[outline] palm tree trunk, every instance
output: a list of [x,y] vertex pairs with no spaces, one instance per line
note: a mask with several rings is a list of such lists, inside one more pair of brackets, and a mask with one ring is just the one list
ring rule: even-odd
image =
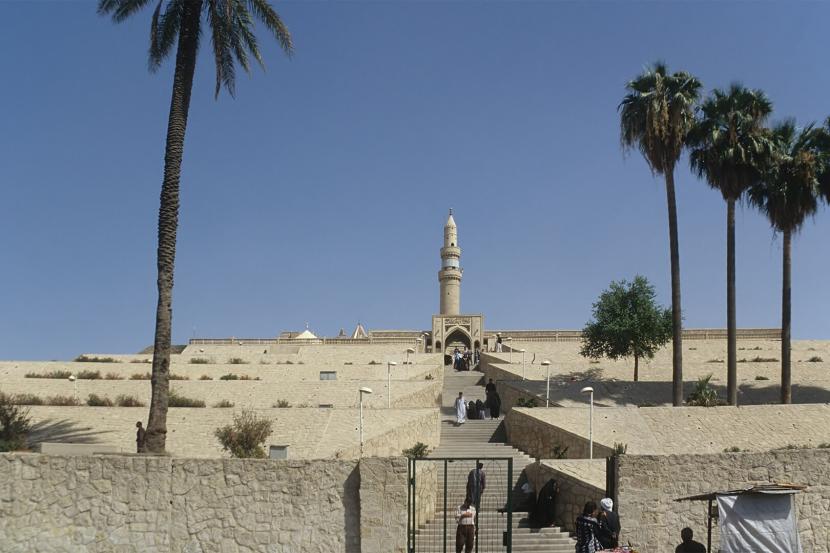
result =
[[665,173],[669,221],[671,270],[672,306],[673,348],[673,374],[672,399],[674,407],[682,405],[683,399],[682,358],[682,323],[680,277],[678,232],[677,225],[677,214],[673,168]]
[[727,199],[727,206],[727,337],[727,401],[730,405],[737,406],[738,402],[737,393],[737,370],[736,321],[736,291],[735,287],[736,281],[735,252],[735,199]]
[[169,374],[172,316],[172,296],[179,204],[179,184],[184,143],[196,58],[202,0],[183,2],[184,9],[178,41],[174,79],[167,131],[163,183],[161,193],[158,228],[157,277],[158,298],[151,383],[152,393],[145,442],[145,452],[160,454],[165,452],[167,428],[166,424],[169,394]]
[[638,383],[639,373],[639,356],[636,352],[634,355],[635,366],[634,364],[634,381]]
[[791,231],[783,231],[783,264],[782,287],[782,303],[781,368],[781,403],[788,404],[792,403],[791,380]]

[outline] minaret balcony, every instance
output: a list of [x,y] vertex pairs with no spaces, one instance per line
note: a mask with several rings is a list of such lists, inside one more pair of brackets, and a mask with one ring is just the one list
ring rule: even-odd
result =
[[451,257],[460,258],[461,254],[461,250],[458,246],[449,246],[441,248],[441,258],[447,257]]

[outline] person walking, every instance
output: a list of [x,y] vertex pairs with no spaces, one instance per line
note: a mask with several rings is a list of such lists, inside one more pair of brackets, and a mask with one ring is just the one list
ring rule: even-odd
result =
[[502,338],[501,333],[497,333],[496,344],[496,352],[502,352]]
[[455,402],[455,407],[457,420],[457,424],[460,425],[466,422],[467,418],[467,407],[465,399],[463,396],[463,392],[459,392],[459,394]]
[[602,550],[603,547],[597,538],[599,528],[599,524],[597,519],[598,511],[596,503],[591,500],[585,504],[582,514],[576,520],[576,540],[575,553],[595,553]]
[[599,528],[598,538],[604,549],[612,549],[618,547],[618,542],[620,531],[620,522],[618,514],[613,511],[613,500],[610,498],[605,498],[600,501],[600,507],[601,511],[598,518]]
[[476,508],[472,505],[469,496],[457,509],[456,514],[457,525],[455,553],[462,553],[462,549],[466,553],[472,553],[475,539],[475,526]]
[[136,434],[136,449],[137,453],[144,453],[145,447],[145,443],[146,431],[143,427],[141,421],[137,421],[135,425],[137,429]]
[[486,486],[486,476],[483,469],[484,465],[480,462],[478,462],[476,468],[470,471],[468,475],[466,487],[466,497],[470,499],[472,505],[474,505],[480,512],[481,498]]

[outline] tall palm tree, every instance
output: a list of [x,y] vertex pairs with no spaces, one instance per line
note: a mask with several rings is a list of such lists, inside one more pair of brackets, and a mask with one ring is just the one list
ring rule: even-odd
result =
[[[224,86],[233,97],[235,86],[236,62],[246,71],[250,70],[249,54],[262,66],[263,62],[254,31],[254,21],[258,19],[276,39],[286,54],[291,54],[293,49],[291,36],[277,13],[267,0],[159,0],[151,19],[149,59],[149,69],[154,72],[175,49],[176,53],[172,95],[169,112],[158,226],[157,269],[157,286],[158,292],[151,385],[152,395],[146,434],[145,450],[152,453],[164,453],[166,442],[172,312],[172,294],[179,204],[179,184],[184,141],[196,62],[203,24],[210,33],[216,69],[215,97]],[[98,11],[100,15],[110,15],[115,22],[122,22],[150,4],[152,0],[99,0]]]
[[817,145],[823,161],[819,177],[819,190],[825,201],[830,205],[830,116],[825,121],[824,126],[817,130]]
[[748,190],[749,201],[761,211],[769,220],[774,231],[783,234],[782,293],[781,403],[792,403],[791,378],[791,246],[792,236],[799,231],[806,218],[817,211],[819,197],[818,178],[823,169],[823,154],[820,147],[821,137],[811,125],[803,129],[797,129],[793,121],[786,121],[773,128],[771,139],[774,152],[764,170],[760,181]]
[[711,187],[720,191],[727,204],[727,400],[730,405],[737,405],[736,297],[735,286],[735,204],[749,187],[759,180],[758,162],[769,148],[766,129],[762,126],[772,110],[772,104],[762,91],[748,89],[734,83],[727,91],[716,89],[703,103],[700,110],[701,118],[689,136],[690,164],[700,177],[704,177]]
[[621,143],[624,150],[636,148],[642,153],[653,173],[663,175],[665,179],[668,206],[671,270],[673,345],[673,405],[680,406],[683,400],[682,363],[682,322],[677,214],[675,195],[674,170],[683,149],[688,133],[694,124],[694,110],[700,96],[701,83],[698,79],[686,72],[669,73],[664,63],[657,63],[625,85],[629,92],[619,105],[621,120]]

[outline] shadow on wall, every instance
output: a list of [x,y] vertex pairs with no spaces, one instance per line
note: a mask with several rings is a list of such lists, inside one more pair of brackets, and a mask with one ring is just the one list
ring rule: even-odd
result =
[[29,434],[28,441],[29,447],[35,450],[39,450],[41,444],[45,442],[60,443],[91,444],[100,442],[97,436],[111,433],[111,431],[93,431],[91,427],[81,427],[74,422],[67,419],[61,420],[47,419],[34,424]]
[[344,483],[344,492],[342,500],[344,511],[345,545],[345,553],[361,553],[360,525],[361,521],[360,500],[355,501],[355,498],[359,498],[360,488],[360,479],[359,468],[357,467],[349,474]]

